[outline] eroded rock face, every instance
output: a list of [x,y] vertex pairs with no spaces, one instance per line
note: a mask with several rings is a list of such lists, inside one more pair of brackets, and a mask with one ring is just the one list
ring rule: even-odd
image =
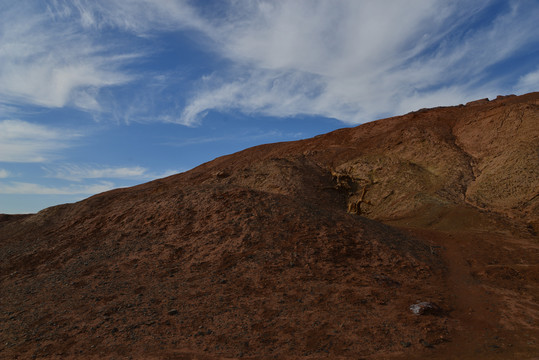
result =
[[[260,146],[214,160],[188,172],[127,189],[113,190],[74,204],[53,207],[30,216],[0,216],[0,335],[0,357],[42,357],[227,358],[243,356],[257,358],[381,357],[469,356],[489,358],[491,344],[507,355],[534,353],[535,349],[524,340],[538,330],[539,318],[528,305],[538,301],[537,255],[539,140],[538,93],[478,102],[464,106],[424,110],[301,141]],[[416,316],[410,310],[417,299],[441,309],[435,316]],[[485,327],[499,339],[512,339],[510,348],[498,342],[483,344]]]
[[474,161],[473,166],[475,177],[467,188],[466,195],[470,203],[476,206],[522,218],[533,220],[537,215],[539,207],[539,102],[533,99],[527,102],[495,106],[482,110],[475,119],[463,120],[456,126],[454,131],[463,150],[467,152]]
[[[539,127],[538,94],[533,93],[528,95],[503,97],[492,101],[480,101],[469,106],[439,108],[415,112],[399,117],[381,120],[350,129],[339,130],[304,141],[256,147],[228,157],[223,157],[194,170],[191,175],[212,183],[238,183],[251,188],[288,195],[322,199],[320,203],[339,202],[340,208],[374,219],[388,221],[405,218],[414,219],[423,225],[443,222],[443,217],[449,208],[465,209],[464,223],[473,211],[481,228],[487,223],[481,212],[490,211],[536,225],[539,206]],[[206,169],[223,167],[232,176],[225,179],[206,179]],[[338,192],[324,191],[332,188]]]

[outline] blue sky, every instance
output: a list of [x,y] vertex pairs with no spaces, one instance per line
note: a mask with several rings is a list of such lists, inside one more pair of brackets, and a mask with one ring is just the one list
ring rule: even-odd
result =
[[492,98],[500,94],[521,94],[539,90],[539,3],[535,0],[494,1],[484,0],[297,0],[280,1],[208,0],[204,1],[154,0],[3,0],[0,5],[0,213],[33,213],[51,205],[76,201],[109,189],[129,186],[186,170],[207,161],[257,144],[302,139],[329,131],[427,107],[458,104],[484,97]]

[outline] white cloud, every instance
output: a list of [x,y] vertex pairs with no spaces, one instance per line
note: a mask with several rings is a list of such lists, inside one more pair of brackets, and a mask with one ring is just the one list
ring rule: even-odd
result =
[[114,27],[148,36],[155,30],[166,31],[188,28],[206,29],[210,25],[198,16],[197,12],[183,0],[77,0],[75,1],[55,1],[55,5],[49,8],[53,14],[69,18],[74,15],[78,16],[81,24],[86,28],[101,28]]
[[170,170],[159,173],[149,172],[146,168],[138,166],[132,167],[111,167],[95,165],[84,165],[68,164],[66,165],[51,167],[42,167],[48,173],[47,177],[79,182],[88,179],[117,179],[140,180],[147,180],[161,178],[181,172],[182,171]]
[[[157,105],[150,98],[153,90],[149,84],[155,75],[141,70],[129,70],[132,64],[141,65],[148,54],[162,50],[151,39],[165,32],[196,28],[200,31],[211,32],[210,23],[201,19],[193,8],[184,0],[71,0],[31,1],[6,0],[0,6],[2,14],[0,25],[0,112],[5,109],[12,117],[22,107],[28,104],[51,108],[73,107],[90,113],[97,119],[104,117],[125,120],[170,122],[179,115],[175,104]],[[126,89],[127,95],[118,94],[115,89],[132,84],[133,88]]]
[[4,169],[0,169],[0,178],[7,178],[11,176],[10,172],[8,172],[8,171]]
[[17,108],[11,105],[10,105],[0,102],[0,117],[5,118],[10,117],[11,114],[15,114],[17,112]]
[[[491,1],[397,0],[328,0],[294,1],[278,0],[197,2],[184,0],[52,0],[46,3],[10,0],[3,8],[3,20],[0,26],[0,104],[27,103],[50,107],[72,106],[87,111],[103,111],[123,120],[174,122],[195,127],[209,110],[230,111],[284,117],[303,114],[333,117],[348,123],[359,123],[406,109],[413,110],[409,104],[429,106],[467,101],[490,94],[510,92],[521,74],[508,74],[515,79],[509,86],[488,69],[537,44],[539,9],[532,0]],[[214,56],[229,60],[223,68],[207,70],[212,74],[202,78],[197,88],[191,90],[184,106],[185,86],[175,99],[165,98],[160,91],[171,94],[183,80],[167,78],[166,90],[154,90],[150,84],[160,73],[147,74],[143,68],[135,75],[126,70],[126,66],[148,54],[147,49],[138,49],[136,39],[158,38],[162,33],[186,30],[194,37],[202,49]],[[104,89],[135,82],[143,87],[138,93],[131,88],[125,98],[134,99],[130,105],[113,91],[104,95]],[[534,75],[522,78],[515,88],[527,91],[534,87]],[[492,12],[492,7],[506,12]]]
[[[262,132],[249,132],[235,133],[232,135],[215,136],[203,137],[197,137],[186,139],[180,139],[170,142],[163,143],[163,145],[178,147],[183,147],[193,145],[220,142],[233,142],[233,143],[249,141],[250,142],[256,141],[256,142],[268,140],[275,142],[275,140],[280,138],[285,140],[305,138],[305,134],[301,132],[285,132],[273,130],[269,131],[266,130]],[[172,171],[169,175],[173,175]]]
[[66,165],[51,169],[44,168],[49,174],[50,177],[74,181],[80,181],[84,179],[115,178],[125,179],[128,178],[139,178],[143,177],[147,170],[141,167],[94,167],[75,165]]
[[402,109],[413,110],[408,104],[414,102],[423,106],[450,105],[490,94],[502,93],[504,89],[485,74],[489,67],[508,58],[539,39],[539,31],[536,25],[539,9],[526,1],[512,1],[507,11],[486,22],[480,23],[475,16],[493,3],[489,1],[437,1],[417,0],[412,2],[343,0],[302,2],[286,1],[230,2],[224,19],[207,18],[215,25],[206,27],[208,36],[216,42],[216,51],[236,63],[227,73],[219,72],[201,82],[200,87],[193,95],[177,122],[195,126],[209,110],[231,110],[277,116],[293,116],[299,114],[324,115],[352,123],[360,123],[388,113],[393,114]]
[[521,93],[525,93],[530,92],[539,91],[539,67],[536,70],[525,75],[521,77],[515,87],[517,92]]
[[73,185],[62,187],[46,186],[34,183],[18,182],[4,183],[0,182],[0,194],[34,195],[90,195],[110,190],[114,188],[114,184],[110,182],[101,182],[96,184],[84,185]]
[[149,180],[150,179],[158,179],[167,177],[181,173],[185,172],[187,170],[181,169],[177,169],[175,170],[167,170],[157,173],[151,173],[147,174]]
[[45,162],[50,160],[55,157],[58,151],[67,147],[70,145],[70,141],[81,136],[77,133],[72,131],[56,129],[19,120],[4,120],[0,122],[0,161],[7,162]]
[[135,54],[119,54],[119,50],[114,48],[114,43],[99,43],[95,34],[82,31],[75,23],[51,17],[51,12],[43,12],[39,5],[26,2],[11,1],[2,8],[2,21],[0,25],[0,102],[22,104],[30,104],[48,107],[63,107],[67,105],[86,110],[99,110],[100,106],[97,97],[99,89],[109,86],[124,84],[132,80],[132,76],[120,69],[121,65],[136,57]]

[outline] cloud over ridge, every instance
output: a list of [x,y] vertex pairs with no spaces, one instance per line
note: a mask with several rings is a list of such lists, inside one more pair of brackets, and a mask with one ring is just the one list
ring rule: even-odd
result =
[[122,166],[82,165],[77,164],[63,164],[65,165],[50,167],[42,167],[48,173],[48,177],[78,182],[89,179],[121,179],[144,180],[149,180],[168,176],[182,171],[179,170],[171,170],[157,174],[149,172],[146,168],[139,166],[130,166],[132,167]]
[[85,195],[98,193],[110,190],[114,188],[114,184],[110,182],[103,182],[87,185],[72,185],[61,187],[56,187],[39,184],[23,182],[14,182],[6,184],[0,182],[0,194],[36,195]]
[[[416,0],[405,2],[399,0],[285,1],[224,1],[205,3],[176,0],[56,0],[45,3],[31,1],[24,4],[12,0],[3,5],[4,17],[0,39],[0,108],[13,103],[29,103],[47,107],[71,106],[83,111],[111,113],[117,108],[133,109],[144,116],[125,110],[124,118],[147,119],[197,126],[210,110],[282,117],[309,115],[330,117],[352,124],[432,105],[460,103],[476,96],[492,95],[510,90],[523,91],[538,85],[532,68],[513,69],[514,80],[498,76],[493,69],[517,54],[523,54],[539,42],[536,20],[539,16],[539,8],[530,0],[486,0],[468,1]],[[141,44],[163,34],[189,33],[206,56],[227,60],[220,69],[207,69],[206,74],[180,88],[184,79],[179,79],[161,94],[151,84],[157,73],[130,69],[130,64],[142,62],[151,54]],[[135,82],[139,85],[138,103],[123,103],[114,89]],[[152,100],[156,98],[170,98],[165,106]],[[102,89],[111,89],[105,96]]]
[[221,45],[221,54],[241,64],[239,70],[224,75],[210,87],[207,83],[195,94],[182,114],[182,123],[195,123],[210,109],[227,110],[236,109],[247,113],[258,112],[266,115],[291,116],[302,114],[333,117],[348,123],[360,123],[384,114],[408,111],[421,107],[462,102],[471,97],[503,90],[496,80],[490,80],[486,70],[539,40],[539,34],[535,22],[539,15],[537,7],[526,1],[512,1],[489,22],[481,23],[482,13],[490,10],[491,1],[464,2],[424,1],[419,0],[410,2],[392,1],[368,1],[258,2],[243,12],[246,16],[239,16],[244,2],[233,2],[235,18],[221,26],[219,33],[207,34]]

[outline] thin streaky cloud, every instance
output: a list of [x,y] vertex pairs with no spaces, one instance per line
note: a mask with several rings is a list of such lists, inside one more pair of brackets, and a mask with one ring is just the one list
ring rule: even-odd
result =
[[[336,118],[348,123],[361,123],[385,114],[393,114],[400,109],[413,110],[407,103],[420,103],[424,106],[446,105],[455,104],[475,97],[499,93],[500,85],[491,80],[487,70],[492,66],[509,58],[539,40],[539,31],[536,25],[539,9],[526,1],[512,1],[505,12],[499,14],[490,22],[481,25],[477,19],[492,1],[471,2],[415,1],[412,6],[399,2],[342,1],[336,4],[327,2],[261,2],[246,8],[250,16],[241,16],[241,0],[234,9],[236,17],[221,27],[219,33],[208,35],[219,43],[222,56],[230,58],[238,64],[231,73],[220,73],[202,82],[200,88],[194,92],[178,123],[197,125],[209,110],[230,111],[284,117],[300,114],[320,115]],[[432,103],[440,99],[443,103]],[[302,85],[298,91],[298,82]]]
[[202,137],[198,137],[186,139],[181,139],[174,141],[170,141],[163,143],[163,145],[175,147],[186,147],[194,145],[207,144],[211,143],[224,142],[253,141],[257,141],[266,139],[270,139],[274,141],[279,138],[284,139],[299,139],[305,136],[302,132],[294,133],[284,133],[280,131],[273,130],[260,133],[244,133],[225,136]]
[[11,173],[8,171],[4,169],[0,169],[0,178],[7,178],[11,176]]
[[157,173],[151,172],[146,168],[140,166],[128,167],[116,167],[95,165],[65,164],[64,165],[50,166],[45,166],[41,168],[46,172],[48,178],[55,178],[70,181],[79,182],[90,179],[112,179],[135,180],[147,180],[161,178],[181,172],[183,170],[168,170]]
[[[237,112],[253,116],[291,117],[302,114],[335,118],[346,123],[355,124],[414,108],[406,105],[420,103],[424,106],[447,105],[470,100],[477,96],[494,95],[507,89],[506,77],[493,75],[489,69],[539,44],[539,31],[536,25],[539,9],[532,0],[513,0],[506,2],[484,0],[470,1],[417,0],[406,2],[398,0],[376,1],[264,1],[231,0],[209,3],[174,0],[54,0],[44,6],[37,2],[30,6],[12,0],[7,3],[0,42],[0,103],[28,103],[48,107],[74,107],[83,111],[107,114],[103,117],[140,122],[168,122],[197,127],[208,111]],[[183,32],[188,33],[206,55],[227,60],[221,67],[207,70],[197,83],[181,89],[182,79],[169,80],[164,90],[157,90],[150,85],[157,72],[140,67],[134,72],[126,71],[130,64],[141,64],[155,49],[139,50],[137,39],[150,39]],[[129,103],[120,98],[114,87],[137,85],[125,98],[138,99]],[[513,83],[515,88],[529,89],[529,79],[517,83],[522,74],[516,74]],[[484,21],[483,16],[495,7],[496,11],[489,21]],[[105,34],[113,41],[100,41]],[[443,103],[432,103],[442,98]]]
[[55,1],[54,6],[48,6],[49,12],[56,17],[71,19],[76,18],[84,28],[100,29],[115,28],[135,33],[139,36],[151,36],[154,31],[174,31],[188,28],[208,30],[210,24],[199,16],[195,8],[189,5],[188,1],[180,0],[123,0],[119,1],[109,0],[81,0],[69,1]]
[[0,36],[0,102],[20,105],[29,104],[52,108],[71,106],[87,111],[101,111],[98,97],[100,88],[121,85],[131,81],[133,76],[120,68],[141,55],[136,53],[128,53],[114,47],[114,43],[100,43],[93,33],[82,32],[72,21],[54,21],[49,14],[12,2],[3,12]]
[[533,92],[539,90],[539,67],[534,71],[526,74],[519,78],[519,80],[515,87],[517,92],[522,93]]
[[23,163],[42,162],[46,162],[58,157],[61,151],[73,145],[72,141],[81,137],[79,133],[75,131],[63,129],[59,129],[20,120],[4,120],[0,122],[0,161],[5,162],[19,162]]
[[43,169],[48,173],[48,177],[74,181],[81,181],[87,179],[114,178],[124,179],[129,178],[142,178],[147,171],[147,169],[140,167],[93,167],[70,164],[51,168],[44,167]]
[[113,182],[100,182],[95,184],[83,185],[73,185],[61,187],[47,186],[35,183],[21,182],[10,182],[8,183],[0,182],[0,194],[36,195],[86,195],[104,192],[116,188]]

